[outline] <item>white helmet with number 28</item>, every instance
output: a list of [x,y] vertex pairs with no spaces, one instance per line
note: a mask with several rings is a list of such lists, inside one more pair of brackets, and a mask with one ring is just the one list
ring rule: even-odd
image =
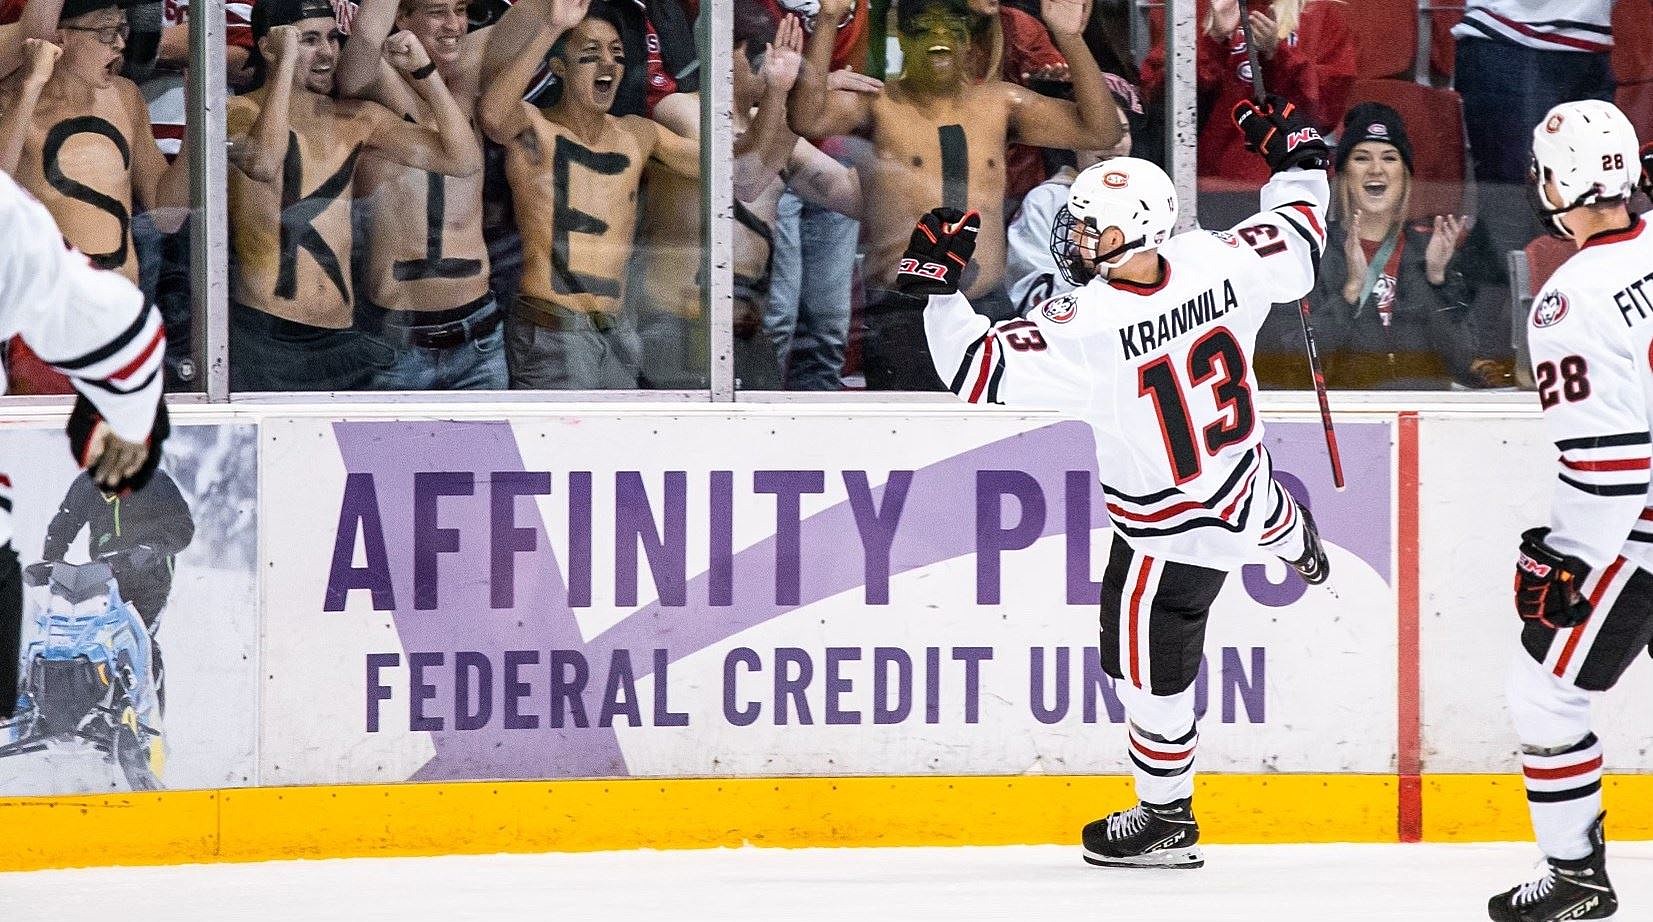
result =
[[[1087,168],[1074,179],[1066,206],[1059,211],[1053,225],[1050,246],[1060,271],[1070,284],[1083,285],[1102,270],[1117,268],[1139,250],[1156,248],[1169,238],[1178,216],[1177,193],[1169,177],[1160,167],[1143,159],[1117,156]],[[1124,242],[1107,253],[1098,253],[1101,233],[1114,226],[1124,234]]]
[[[1635,190],[1642,174],[1636,132],[1624,114],[1611,103],[1597,100],[1582,100],[1557,104],[1533,130],[1531,181],[1534,185],[1535,207],[1551,234],[1570,240],[1573,233],[1563,224],[1563,216],[1576,208],[1628,198]],[[1553,200],[1546,187],[1552,180],[1560,200]]]

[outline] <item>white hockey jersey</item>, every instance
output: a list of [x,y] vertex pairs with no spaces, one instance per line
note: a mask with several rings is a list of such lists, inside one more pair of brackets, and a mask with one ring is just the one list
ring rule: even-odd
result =
[[1653,425],[1653,234],[1645,217],[1638,217],[1629,229],[1594,236],[1553,274],[1536,299],[1528,323],[1531,359],[1546,426],[1559,452],[1557,478],[1552,499],[1549,544],[1561,552],[1578,556],[1599,575],[1620,559],[1653,571],[1653,509],[1649,509],[1650,429]]
[[1457,39],[1475,38],[1506,42],[1544,50],[1596,53],[1608,53],[1613,47],[1611,20],[1613,0],[1468,0],[1462,19],[1450,32]]
[[1226,570],[1259,560],[1272,469],[1255,405],[1256,384],[1250,360],[1258,330],[1275,303],[1295,301],[1311,291],[1325,236],[1325,210],[1329,196],[1325,171],[1293,170],[1274,176],[1261,192],[1264,211],[1226,232],[1193,231],[1173,237],[1159,248],[1163,279],[1154,287],[1099,279],[1043,304],[1025,318],[991,325],[959,294],[930,297],[924,325],[940,379],[966,401],[1067,410],[1092,426],[1107,508],[1116,530],[1140,552],[1200,566]]
[[[164,327],[157,311],[146,305],[140,292],[120,274],[94,268],[84,256],[66,245],[51,214],[8,175],[0,173],[0,343],[19,335],[39,357],[70,377],[75,387],[95,405],[115,434],[127,441],[140,442],[148,437],[162,389],[160,371],[165,349]],[[0,491],[0,546],[11,540],[9,499]],[[11,486],[2,470],[18,460],[0,457],[0,488]],[[5,377],[0,373],[0,395],[5,391]]]

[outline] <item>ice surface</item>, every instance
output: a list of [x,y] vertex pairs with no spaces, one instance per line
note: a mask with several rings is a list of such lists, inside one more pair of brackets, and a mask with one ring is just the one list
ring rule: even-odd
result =
[[[1032,922],[1191,922],[1403,920],[1407,922],[1483,920],[1486,896],[1528,878],[1538,853],[1531,844],[1209,846],[1206,868],[1193,871],[1120,871],[1085,867],[1076,848],[1055,846],[881,849],[758,849],[344,860],[140,868],[115,868],[0,874],[0,917],[12,922],[124,919],[145,922],[439,920],[571,920],[873,922],[880,920],[1028,920]],[[1610,843],[1610,872],[1622,899],[1619,919],[1653,919],[1653,843]]]

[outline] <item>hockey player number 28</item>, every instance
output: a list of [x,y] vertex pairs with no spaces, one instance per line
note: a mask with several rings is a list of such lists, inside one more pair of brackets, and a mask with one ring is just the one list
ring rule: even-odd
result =
[[[1202,428],[1206,453],[1214,456],[1228,445],[1244,441],[1254,429],[1253,401],[1246,379],[1245,356],[1230,331],[1219,326],[1197,340],[1188,352],[1188,380],[1191,386],[1200,386],[1215,378],[1212,387],[1220,417]],[[1143,366],[1139,373],[1139,394],[1153,399],[1176,484],[1181,484],[1198,477],[1202,468],[1202,460],[1184,392],[1171,357],[1163,356]]]

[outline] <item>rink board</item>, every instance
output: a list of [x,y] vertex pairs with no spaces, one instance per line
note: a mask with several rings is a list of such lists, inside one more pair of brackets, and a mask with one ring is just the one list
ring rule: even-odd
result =
[[[245,628],[220,625],[248,649],[209,672],[169,681],[168,732],[210,713],[225,723],[217,763],[184,746],[161,780],[178,791],[126,793],[50,767],[0,790],[0,823],[15,818],[32,833],[3,851],[12,867],[86,864],[88,836],[122,842],[93,851],[102,863],[644,847],[977,844],[1071,841],[1078,825],[1130,799],[1121,708],[1096,662],[1096,591],[1110,543],[1086,427],[1049,416],[921,406],[591,407],[580,413],[462,405],[360,412],[348,420],[289,407],[177,408],[179,421],[257,433],[257,603]],[[1508,608],[1509,550],[1546,507],[1553,459],[1535,412],[1508,406],[1436,413],[1342,412],[1339,429],[1350,489],[1333,491],[1315,418],[1271,415],[1267,443],[1283,482],[1313,508],[1334,560],[1333,592],[1309,589],[1278,565],[1252,567],[1229,581],[1214,610],[1201,677],[1200,817],[1213,842],[1512,840],[1529,835],[1501,684],[1518,626]],[[1615,836],[1653,838],[1653,728],[1645,718],[1653,671],[1640,663],[1599,711]],[[161,634],[169,656],[214,635],[180,617]],[[52,438],[39,417],[0,429],[0,437]]]

